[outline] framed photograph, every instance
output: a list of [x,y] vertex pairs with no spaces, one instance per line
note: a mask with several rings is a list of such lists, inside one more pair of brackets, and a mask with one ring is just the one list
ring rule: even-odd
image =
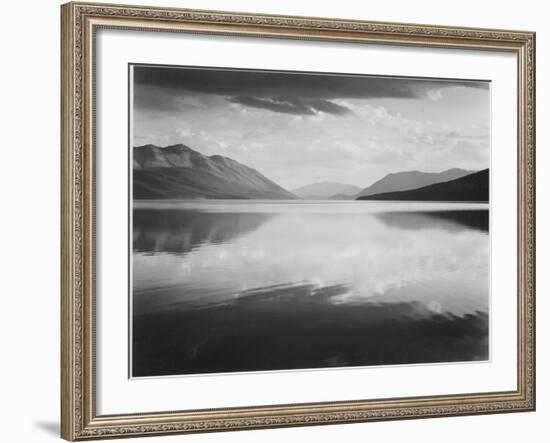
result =
[[535,410],[535,34],[530,32],[98,4],[76,2],[62,5],[62,438],[73,440],[527,411]]

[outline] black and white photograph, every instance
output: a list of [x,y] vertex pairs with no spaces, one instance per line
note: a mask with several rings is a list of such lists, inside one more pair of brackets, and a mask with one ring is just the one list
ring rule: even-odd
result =
[[483,80],[398,77],[358,74],[130,64],[130,92],[129,168],[130,174],[130,368],[131,377],[144,377],[424,364],[490,361],[490,231],[491,83]]

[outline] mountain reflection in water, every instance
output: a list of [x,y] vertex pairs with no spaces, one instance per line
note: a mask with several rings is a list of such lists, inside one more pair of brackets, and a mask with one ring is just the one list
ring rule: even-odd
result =
[[489,221],[487,205],[386,203],[372,202],[323,202],[197,201],[191,202],[137,202],[133,212],[133,342],[132,365],[133,376],[144,376],[422,363],[486,360],[488,356]]

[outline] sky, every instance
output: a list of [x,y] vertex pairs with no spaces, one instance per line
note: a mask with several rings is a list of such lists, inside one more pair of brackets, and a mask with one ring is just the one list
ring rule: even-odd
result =
[[490,145],[490,83],[481,81],[432,79],[335,74],[155,66],[133,66],[133,146],[152,144],[162,147],[181,143],[205,155],[221,155],[229,157],[257,170],[270,179],[289,190],[320,181],[330,181],[355,185],[364,188],[389,173],[410,170],[437,172],[456,167],[465,169],[478,170],[489,167]]

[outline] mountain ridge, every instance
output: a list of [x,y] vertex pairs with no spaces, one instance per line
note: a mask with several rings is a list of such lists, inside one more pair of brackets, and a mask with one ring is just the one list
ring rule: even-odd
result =
[[256,170],[228,157],[218,155],[206,156],[183,144],[172,145],[164,147],[149,144],[141,146],[135,146],[133,150],[133,174],[134,184],[133,188],[134,198],[141,199],[198,198],[266,199],[297,199],[294,195]]
[[414,170],[390,173],[354,195],[354,198],[389,192],[395,192],[415,189],[433,184],[447,181],[459,178],[477,172],[472,170],[466,170],[458,168],[451,168],[444,171],[435,173],[425,172]]
[[372,200],[413,201],[456,201],[489,202],[489,169],[485,169],[453,180],[433,184],[415,189],[369,195],[357,197],[357,200]]

